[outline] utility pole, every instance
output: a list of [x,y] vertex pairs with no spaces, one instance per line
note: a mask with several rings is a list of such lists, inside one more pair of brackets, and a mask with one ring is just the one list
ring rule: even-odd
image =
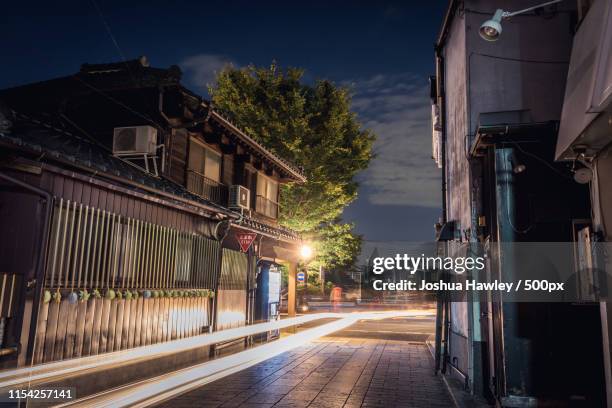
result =
[[287,263],[289,268],[288,273],[288,317],[296,317],[296,285],[297,263],[292,261]]
[[319,268],[320,279],[321,285],[321,293],[324,294],[325,292],[325,278],[324,271],[322,265],[320,265]]

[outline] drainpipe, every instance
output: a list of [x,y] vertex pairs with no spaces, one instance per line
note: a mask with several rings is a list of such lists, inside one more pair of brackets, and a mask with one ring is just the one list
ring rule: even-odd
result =
[[[497,214],[497,242],[498,276],[495,278],[513,282],[513,273],[514,269],[512,247],[509,243],[516,241],[516,229],[514,177],[511,162],[514,149],[509,147],[495,148],[495,167]],[[529,346],[521,340],[518,334],[518,312],[516,303],[504,302],[500,295],[500,306],[501,314],[500,318],[502,322],[498,350],[501,356],[502,367],[494,374],[499,377],[498,383],[500,387],[497,397],[504,397],[508,395],[509,377],[511,382],[510,387],[522,388],[519,392],[526,394],[525,385],[529,383],[529,378],[525,378],[520,374],[518,379],[516,373],[521,370],[515,369],[513,373],[509,373],[507,362],[512,361],[514,366],[521,366],[522,362],[529,361],[528,357],[530,352]]]
[[444,57],[441,55],[440,50],[437,50],[437,64],[437,73],[436,77],[438,94],[437,96],[442,128],[441,133],[441,150],[442,172],[441,183],[442,205],[442,222],[445,223],[448,221],[447,212],[447,190],[446,171],[447,167],[446,162],[446,138],[447,134],[446,127],[446,110],[445,87],[444,69],[445,69]]
[[[441,150],[442,172],[441,188],[442,198],[442,224],[448,223],[447,204],[447,187],[446,174],[447,170],[446,159],[446,110],[445,87],[445,77],[444,79],[445,65],[443,51],[449,32],[452,21],[461,3],[457,0],[450,0],[441,29],[434,47],[436,62],[436,75],[437,101],[440,111],[441,124],[442,128],[441,135]],[[440,371],[446,373],[446,364],[449,358],[448,341],[450,322],[450,305],[448,293],[443,293],[441,299],[438,299],[436,322],[436,335],[435,368],[436,373]],[[444,352],[442,355],[442,344],[444,344]]]
[[224,222],[228,222],[229,224],[227,228],[223,233],[223,235],[217,237],[219,244],[218,254],[217,271],[214,281],[213,286],[213,291],[214,295],[212,303],[212,309],[210,315],[210,319],[211,319],[209,327],[211,332],[217,331],[217,315],[218,295],[218,291],[222,270],[223,242],[229,233],[232,223],[228,220],[224,221],[220,221],[217,225],[217,227],[223,227],[220,225]]
[[[438,45],[435,50],[436,60],[436,83],[437,103],[440,110],[441,129],[441,153],[442,171],[441,184],[442,206],[442,226],[448,221],[447,211],[446,154],[446,109],[444,83],[444,59],[441,48]],[[442,364],[444,368],[441,372],[445,372],[445,364],[448,357],[448,328],[449,323],[448,302],[446,294],[441,294],[441,298],[437,299],[436,327],[435,342],[435,372],[439,372]],[[442,357],[442,346],[444,344],[444,354]]]
[[[25,359],[31,359],[31,364],[33,364],[35,338],[36,334],[36,324],[39,312],[43,288],[45,270],[44,269],[47,247],[47,243],[54,200],[52,195],[48,192],[42,189],[33,186],[20,180],[0,172],[0,179],[20,187],[37,195],[43,199],[42,203],[46,206],[42,223],[42,231],[40,235],[40,239],[36,253],[35,289],[33,303],[34,305],[30,324],[27,349]],[[0,355],[6,355],[18,351],[14,348],[1,348]],[[23,317],[23,306],[19,314]]]
[[247,253],[248,258],[247,259],[247,312],[246,316],[247,320],[246,324],[250,325],[254,323],[254,315],[255,293],[255,287],[251,284],[254,274],[256,278],[256,270],[258,263],[253,250],[252,244]]
[[451,0],[446,12],[441,30],[434,46],[436,62],[436,91],[437,100],[440,111],[441,125],[442,129],[441,134],[441,145],[442,177],[441,185],[442,193],[442,222],[447,223],[447,209],[446,194],[447,190],[446,175],[446,110],[445,87],[445,65],[443,51],[449,32],[451,23],[459,6],[458,0]]
[[258,240],[256,250],[252,250],[253,246],[251,247],[252,259],[250,256],[248,261],[252,263],[253,257],[255,261],[255,265],[249,265],[249,272],[252,272],[254,275],[252,279],[248,279],[249,285],[252,281],[254,286],[249,287],[249,324],[253,324],[256,323],[254,317],[255,317],[256,297],[258,269],[263,260],[261,258],[261,247],[264,236],[262,235],[258,235]]

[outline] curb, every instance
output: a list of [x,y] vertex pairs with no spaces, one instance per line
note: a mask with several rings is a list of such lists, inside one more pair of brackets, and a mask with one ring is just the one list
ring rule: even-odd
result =
[[[462,407],[459,403],[452,389],[447,380],[445,375],[436,373],[435,375],[440,377],[442,380],[446,388],[455,407],[456,408],[462,408]],[[434,348],[431,342],[432,341],[426,341],[426,344],[432,358],[433,359],[435,360],[434,352]]]

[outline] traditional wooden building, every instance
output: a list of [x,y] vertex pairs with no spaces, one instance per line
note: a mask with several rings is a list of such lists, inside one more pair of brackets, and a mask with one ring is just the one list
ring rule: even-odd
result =
[[[144,57],[134,61],[95,65],[86,64],[74,75],[0,91],[2,106],[0,137],[0,221],[3,233],[0,238],[0,350],[2,366],[20,366],[126,349],[252,323],[256,273],[262,264],[289,263],[295,273],[300,236],[278,224],[279,184],[306,181],[303,173],[238,128],[206,101],[183,86],[179,67],[151,68]],[[239,239],[254,241],[241,249]]]

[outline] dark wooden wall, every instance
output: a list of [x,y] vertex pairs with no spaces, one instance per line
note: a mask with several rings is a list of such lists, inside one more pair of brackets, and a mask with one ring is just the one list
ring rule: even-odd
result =
[[124,217],[128,217],[170,228],[176,229],[180,231],[206,235],[210,228],[211,220],[185,211],[181,211],[161,203],[148,200],[118,191],[91,184],[81,180],[50,171],[43,171],[41,175],[28,175],[22,176],[24,180],[49,192],[55,197],[76,202],[91,207],[103,209]]
[[166,147],[167,151],[166,155],[167,159],[166,163],[165,176],[181,185],[186,185],[186,180],[185,178],[187,166],[188,148],[189,139],[188,132],[184,129],[174,129],[171,135],[167,138]]
[[222,173],[221,182],[228,186],[235,184],[234,177],[234,156],[230,154],[224,154],[223,156],[222,169]]
[[[210,230],[210,222],[203,217],[156,202],[50,171],[42,171],[42,174],[14,173],[20,179],[51,192],[55,199],[43,291],[55,297],[51,299],[41,299],[33,343],[33,360],[35,364],[127,349],[195,335],[208,331],[211,324],[212,291],[220,266],[220,243],[201,234]],[[99,243],[90,245],[93,257],[95,247],[96,262],[88,261],[84,254],[84,225],[91,214],[97,219]],[[149,241],[149,246],[138,247],[133,239],[137,230],[136,225],[141,225],[140,239]],[[151,279],[133,279],[138,273],[151,275]],[[135,254],[144,258],[140,264],[131,262]],[[112,298],[106,294],[112,290],[118,297]],[[138,298],[126,298],[127,290]],[[85,289],[90,296],[88,299],[81,297]],[[100,297],[93,296],[94,288],[99,291]],[[16,280],[21,287],[25,284],[22,280]],[[90,275],[87,284],[82,277]],[[94,270],[99,278],[92,279]],[[9,275],[5,282],[12,282]]]
[[[30,326],[30,320],[36,277],[38,256],[44,228],[46,203],[37,195],[27,191],[11,183],[0,182],[0,251],[0,348],[7,350],[18,348],[24,357],[29,346],[27,330]],[[7,368],[15,367],[18,363],[19,353],[12,353],[0,357],[0,367]],[[26,289],[29,281],[31,289]]]

